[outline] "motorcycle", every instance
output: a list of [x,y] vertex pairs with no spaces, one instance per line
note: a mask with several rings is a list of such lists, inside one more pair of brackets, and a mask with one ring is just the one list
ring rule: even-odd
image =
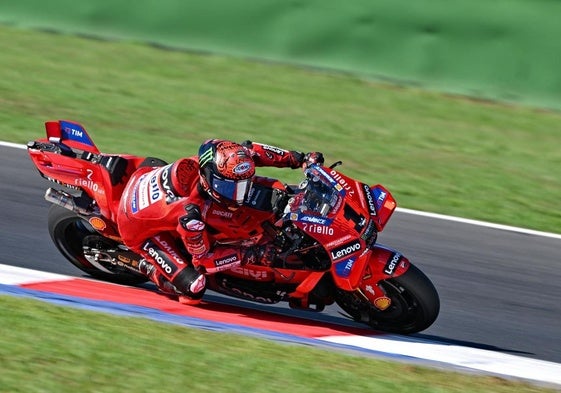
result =
[[[262,225],[259,244],[269,244],[277,251],[268,263],[248,264],[207,276],[207,289],[229,296],[266,304],[287,302],[290,307],[320,312],[328,305],[337,304],[349,318],[368,325],[377,330],[406,334],[418,332],[428,328],[437,318],[440,306],[438,293],[430,280],[399,251],[377,243],[377,235],[384,229],[396,207],[396,201],[390,192],[380,184],[371,186],[351,178],[336,169],[342,162],[338,162],[328,167],[316,164],[305,169],[303,181],[297,185],[284,184],[277,180],[271,183],[276,196]],[[29,142],[27,148],[31,159],[41,175],[60,187],[46,189],[45,199],[53,204],[48,213],[48,231],[56,247],[67,260],[93,278],[129,285],[140,285],[148,280],[138,269],[141,257],[126,247],[120,238],[115,216],[123,190],[132,174],[143,166],[159,167],[168,164],[161,159],[124,154],[109,154],[100,152],[82,125],[72,121],[60,120],[45,122],[47,137]]]

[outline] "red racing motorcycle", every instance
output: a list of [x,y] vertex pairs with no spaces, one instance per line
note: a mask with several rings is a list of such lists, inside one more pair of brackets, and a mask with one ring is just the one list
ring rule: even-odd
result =
[[[262,221],[259,245],[269,244],[275,253],[263,262],[245,265],[207,276],[207,289],[229,296],[266,304],[287,302],[291,308],[321,311],[327,306],[335,303],[351,318],[378,330],[407,334],[421,331],[429,327],[437,318],[440,306],[438,294],[431,281],[400,252],[377,243],[377,234],[384,229],[396,207],[396,202],[389,191],[381,185],[370,186],[347,176],[336,169],[340,162],[328,167],[313,164],[304,171],[305,177],[299,185],[287,185],[277,181],[272,182],[273,197],[263,213],[256,215]],[[141,257],[127,248],[120,238],[115,218],[122,192],[133,173],[141,167],[167,165],[162,159],[122,154],[107,154],[99,151],[83,126],[75,122],[61,120],[45,122],[47,137],[27,143],[28,153],[41,175],[60,187],[47,189],[45,199],[53,204],[48,212],[48,230],[54,243],[63,256],[80,269],[95,278],[135,286],[148,280],[137,268]]]

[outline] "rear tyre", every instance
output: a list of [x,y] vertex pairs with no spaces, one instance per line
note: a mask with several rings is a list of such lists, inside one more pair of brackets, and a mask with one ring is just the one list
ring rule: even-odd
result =
[[354,320],[363,322],[378,330],[402,334],[412,334],[427,329],[437,318],[440,308],[439,296],[434,286],[427,276],[414,265],[410,265],[409,269],[402,275],[381,281],[380,284],[391,301],[390,307],[382,311],[374,306],[358,291],[350,292],[338,290],[336,303],[351,316]]
[[130,285],[136,285],[147,281],[146,277],[140,273],[137,273],[123,266],[115,265],[108,263],[104,263],[103,267],[106,271],[101,270],[89,262],[84,255],[83,246],[95,243],[102,246],[115,246],[116,242],[101,235],[91,227],[87,221],[72,211],[56,205],[52,205],[48,214],[48,230],[52,240],[57,248],[65,258],[78,268],[94,278],[116,283]]

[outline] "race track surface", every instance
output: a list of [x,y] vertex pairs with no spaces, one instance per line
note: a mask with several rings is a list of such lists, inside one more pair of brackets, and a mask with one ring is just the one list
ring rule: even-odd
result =
[[[414,337],[498,351],[515,355],[561,363],[561,251],[561,240],[489,228],[396,212],[388,227],[379,237],[381,243],[399,250],[432,279],[441,296],[441,314],[433,326]],[[49,205],[43,198],[45,189],[53,184],[42,179],[27,157],[26,150],[0,146],[0,234],[0,264],[10,265],[81,277],[82,273],[60,256],[51,242],[46,227],[46,216]],[[341,317],[336,306],[329,307],[322,314],[297,313],[282,306],[265,306],[229,299],[211,293],[207,295],[211,301],[222,302],[290,315],[295,315],[353,326],[360,326]]]

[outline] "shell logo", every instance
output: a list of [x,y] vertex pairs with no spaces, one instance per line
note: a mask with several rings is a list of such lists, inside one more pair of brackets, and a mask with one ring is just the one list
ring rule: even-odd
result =
[[376,298],[374,301],[374,305],[380,310],[383,311],[387,309],[391,304],[391,299],[387,297],[383,296],[383,297]]
[[95,229],[99,231],[103,231],[106,227],[106,223],[100,218],[98,217],[93,217],[89,219],[89,221],[90,225]]

